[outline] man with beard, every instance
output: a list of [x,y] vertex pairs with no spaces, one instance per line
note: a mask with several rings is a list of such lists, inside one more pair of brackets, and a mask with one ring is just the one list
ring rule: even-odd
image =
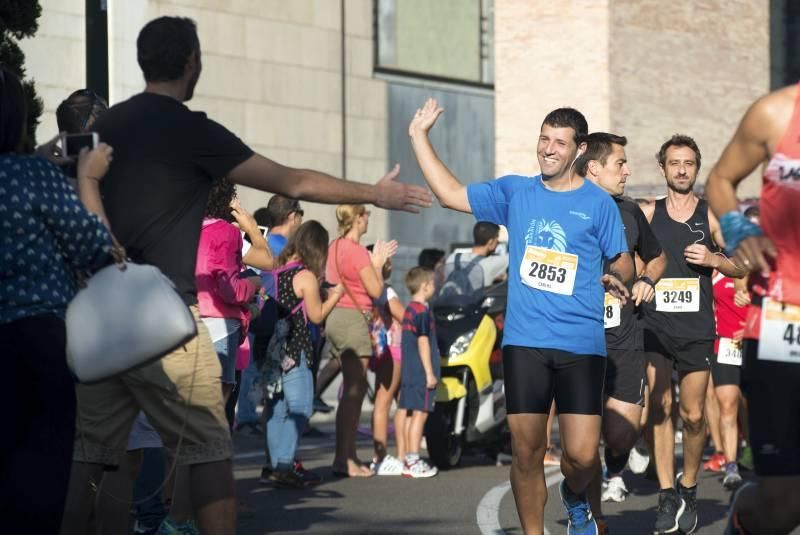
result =
[[[704,406],[715,332],[711,275],[715,269],[727,276],[740,279],[745,272],[719,251],[724,246],[719,223],[704,200],[698,198],[693,189],[701,163],[701,153],[696,143],[690,136],[674,135],[662,145],[657,155],[659,166],[668,188],[666,197],[658,200],[644,210],[653,231],[667,255],[668,263],[662,279],[656,286],[656,298],[645,308],[644,347],[649,359],[647,372],[650,391],[650,418],[648,424],[653,426],[656,466],[660,488],[654,533],[658,535],[677,532],[694,533],[698,520],[696,508],[697,477],[706,440],[704,417]],[[673,368],[677,370],[680,383],[680,415],[683,421],[683,442],[684,464],[682,474],[674,481],[674,431],[671,417]]]
[[[546,447],[548,413],[554,400],[559,410],[559,424],[564,448],[560,467],[565,477],[559,490],[569,517],[568,531],[570,535],[599,533],[584,492],[597,470],[606,359],[606,345],[601,312],[605,286],[624,302],[628,294],[625,283],[633,278],[633,261],[628,253],[618,208],[606,193],[574,172],[575,161],[584,150],[588,127],[584,116],[573,108],[560,108],[548,114],[542,123],[536,151],[542,175],[531,177],[512,175],[467,186],[462,185],[437,156],[427,134],[443,111],[432,98],[416,114],[409,126],[411,142],[426,181],[444,207],[473,214],[477,219],[508,227],[510,264],[508,301],[503,346],[507,413],[512,440],[511,484],[524,533],[543,533],[546,490],[543,461]],[[603,261],[609,262],[610,269],[603,275]]]
[[600,469],[590,487],[589,496],[593,513],[603,528],[601,501],[624,501],[628,492],[621,476],[626,465],[630,451],[641,434],[641,419],[644,403],[645,361],[642,339],[633,309],[654,299],[654,287],[666,268],[667,260],[642,211],[635,202],[623,196],[626,182],[630,174],[625,151],[627,138],[598,131],[587,136],[587,150],[576,162],[577,172],[612,195],[621,215],[629,250],[640,258],[644,265],[641,272],[629,286],[632,298],[622,306],[612,295],[607,295],[603,309],[608,356],[605,380],[605,409],[603,415],[604,454],[608,475],[607,480],[603,483]]

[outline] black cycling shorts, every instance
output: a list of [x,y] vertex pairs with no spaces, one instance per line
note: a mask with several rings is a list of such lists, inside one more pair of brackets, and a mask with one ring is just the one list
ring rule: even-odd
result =
[[715,387],[731,385],[741,386],[742,370],[742,366],[720,363],[717,360],[718,355],[714,355],[711,372]]
[[748,400],[749,406],[750,439],[754,457],[756,474],[763,477],[780,476],[800,476],[800,363],[781,362],[758,359],[758,340],[745,340],[744,349],[744,368],[742,376],[742,390]]
[[710,360],[714,352],[714,340],[701,340],[677,337],[649,328],[644,328],[644,349],[646,353],[655,353],[669,359],[673,362],[673,368],[680,372],[709,371],[711,366]]
[[606,362],[606,357],[591,355],[579,355],[555,349],[540,349],[517,346],[504,346],[503,354],[507,414],[547,414],[554,399],[559,413],[568,414],[602,415],[604,403],[603,390]]
[[644,406],[645,364],[644,352],[633,349],[609,349],[605,377],[605,398],[614,398],[621,401]]

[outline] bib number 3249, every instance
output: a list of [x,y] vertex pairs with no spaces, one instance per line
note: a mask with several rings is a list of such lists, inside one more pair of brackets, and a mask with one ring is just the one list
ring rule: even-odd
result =
[[700,288],[699,279],[693,278],[667,278],[659,281],[655,288],[656,310],[662,312],[698,312],[700,304]]
[[532,288],[562,295],[573,295],[578,263],[578,257],[576,255],[528,245],[520,266],[520,276],[523,283]]
[[791,305],[765,298],[762,305],[760,336],[758,351],[758,359],[793,363],[800,364],[800,306]]

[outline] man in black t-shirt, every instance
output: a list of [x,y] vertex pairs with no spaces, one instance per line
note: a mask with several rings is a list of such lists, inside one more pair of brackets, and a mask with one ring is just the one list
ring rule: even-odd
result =
[[[622,306],[607,293],[603,311],[608,355],[605,383],[605,409],[603,414],[604,454],[609,477],[603,484],[602,501],[623,501],[628,493],[621,476],[625,467],[630,451],[640,436],[642,411],[644,403],[645,361],[642,338],[637,326],[635,307],[653,300],[655,283],[662,275],[666,266],[666,256],[639,206],[623,196],[627,179],[630,175],[625,150],[627,138],[598,131],[587,136],[587,149],[575,163],[578,172],[613,196],[621,215],[629,250],[637,255],[644,266],[629,288],[631,299]],[[589,497],[592,511],[598,521],[602,521],[601,498],[601,472],[597,476],[590,487]]]
[[[400,168],[396,167],[375,185],[341,180],[319,172],[286,167],[257,154],[232,133],[200,112],[192,112],[183,103],[191,99],[201,72],[201,52],[194,22],[187,18],[161,17],[145,25],[137,40],[138,61],[146,82],[145,91],[111,108],[94,126],[101,139],[115,147],[115,161],[102,183],[103,202],[113,231],[134,261],[158,266],[175,284],[178,292],[199,319],[194,273],[201,226],[212,181],[226,176],[238,184],[307,201],[330,203],[372,203],[384,208],[417,211],[417,207],[431,205],[431,195],[423,188],[394,181]],[[91,482],[99,482],[104,465],[116,465],[134,419],[141,408],[169,448],[176,450],[177,462],[188,466],[193,512],[203,534],[234,534],[236,522],[231,442],[223,407],[219,363],[205,327],[198,321],[198,337],[159,361],[97,385],[78,386],[79,416],[71,484],[62,533],[85,533],[91,506]]]

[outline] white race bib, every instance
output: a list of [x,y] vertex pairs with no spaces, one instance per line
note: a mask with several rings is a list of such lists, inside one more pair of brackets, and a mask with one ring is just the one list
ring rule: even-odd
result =
[[765,297],[762,304],[760,335],[758,354],[758,359],[794,363],[800,364],[800,306],[785,304]]
[[523,283],[532,288],[563,295],[572,295],[574,287],[578,264],[578,255],[571,254],[534,246],[528,246],[520,266],[520,276]]
[[604,298],[604,327],[605,329],[617,327],[621,324],[621,303],[620,299],[606,292]]
[[741,342],[728,338],[721,337],[719,340],[719,344],[717,356],[717,363],[737,366],[742,366],[743,355]]
[[700,304],[700,281],[696,278],[666,278],[659,281],[656,285],[655,290],[656,310],[662,312],[698,312]]

